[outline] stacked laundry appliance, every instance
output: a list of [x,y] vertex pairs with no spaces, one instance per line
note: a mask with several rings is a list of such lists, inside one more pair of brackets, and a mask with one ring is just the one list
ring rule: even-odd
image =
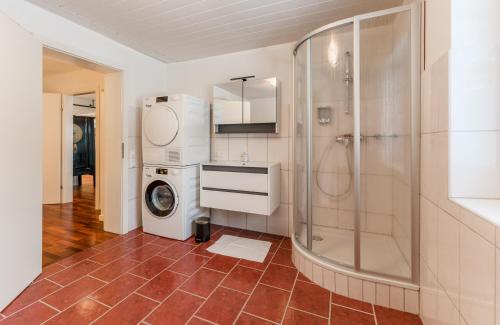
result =
[[210,114],[208,102],[186,94],[175,94],[160,97],[148,97],[143,100],[142,123],[143,179],[142,194],[142,219],[144,232],[178,240],[185,240],[193,234],[193,220],[202,216],[208,216],[208,210],[199,206],[199,164],[209,160],[210,150]]

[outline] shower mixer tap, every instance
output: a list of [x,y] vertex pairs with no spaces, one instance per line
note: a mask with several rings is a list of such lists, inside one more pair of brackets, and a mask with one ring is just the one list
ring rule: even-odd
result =
[[[337,136],[336,135],[335,141],[338,143],[343,145],[347,147],[349,145],[354,142],[354,136],[351,134],[345,134]],[[362,142],[365,140],[363,135],[360,135],[360,141]]]

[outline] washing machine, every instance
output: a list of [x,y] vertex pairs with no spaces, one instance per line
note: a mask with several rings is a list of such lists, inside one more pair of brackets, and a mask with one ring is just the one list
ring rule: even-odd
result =
[[166,96],[154,97],[148,97],[143,100],[142,125],[142,141],[143,163],[147,165],[176,166],[183,166],[201,163],[209,160],[210,154],[210,112],[208,102],[193,96],[182,94],[175,94]]
[[144,232],[164,237],[180,240],[184,240],[193,235],[194,225],[194,219],[203,216],[208,216],[208,209],[199,207],[199,165],[179,167],[151,166],[143,166],[142,217]]

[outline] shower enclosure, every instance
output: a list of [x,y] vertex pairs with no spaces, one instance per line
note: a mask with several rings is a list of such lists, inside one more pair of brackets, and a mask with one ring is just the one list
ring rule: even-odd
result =
[[328,263],[334,268],[387,279],[418,283],[419,155],[419,104],[420,90],[419,15],[417,6],[403,6],[362,15],[336,22],[313,31],[296,44],[294,55],[294,243],[307,251],[311,258]]

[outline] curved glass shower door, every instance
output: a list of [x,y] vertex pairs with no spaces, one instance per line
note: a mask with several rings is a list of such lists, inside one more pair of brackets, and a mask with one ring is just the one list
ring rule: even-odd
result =
[[310,66],[311,66],[312,150],[312,251],[318,255],[335,261],[339,264],[352,267],[355,263],[354,244],[354,237],[355,215],[353,154],[354,136],[353,75],[352,71],[353,49],[353,23],[349,23],[330,30],[320,33],[311,39]]
[[308,90],[309,72],[308,59],[309,45],[304,45],[299,48],[295,54],[294,59],[294,101],[295,115],[294,164],[294,203],[294,226],[295,236],[302,245],[307,247],[309,241],[307,225],[308,225],[308,163],[308,132],[309,128],[308,105]]
[[357,271],[417,282],[418,234],[418,146],[419,114],[418,110],[419,84],[418,16],[413,6],[403,6],[347,19],[316,30],[297,45],[294,54],[294,210],[295,240],[317,257]]

